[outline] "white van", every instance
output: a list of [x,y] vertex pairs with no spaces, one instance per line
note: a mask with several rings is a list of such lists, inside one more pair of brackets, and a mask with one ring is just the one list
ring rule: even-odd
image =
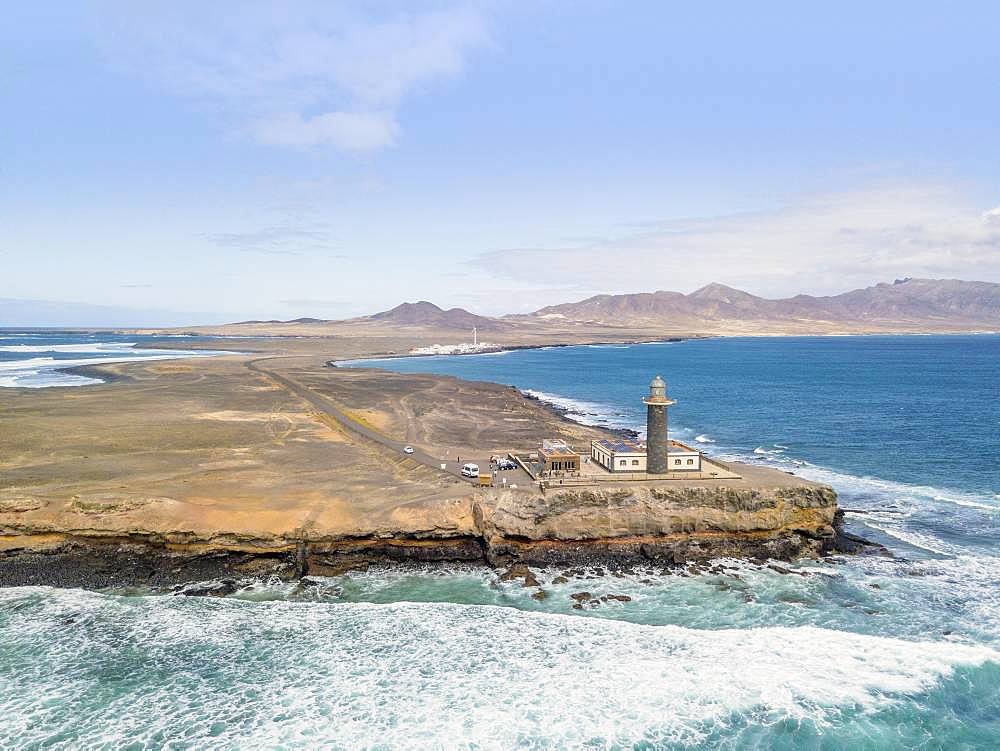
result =
[[462,476],[472,478],[478,478],[479,474],[479,468],[477,464],[471,463],[467,463],[462,466],[461,472]]

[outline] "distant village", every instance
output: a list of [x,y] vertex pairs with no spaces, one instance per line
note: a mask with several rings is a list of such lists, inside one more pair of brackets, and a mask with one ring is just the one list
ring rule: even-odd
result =
[[479,341],[477,328],[472,329],[473,338],[472,342],[464,342],[456,344],[435,344],[410,350],[409,355],[443,355],[466,354],[497,351],[503,348],[500,345]]

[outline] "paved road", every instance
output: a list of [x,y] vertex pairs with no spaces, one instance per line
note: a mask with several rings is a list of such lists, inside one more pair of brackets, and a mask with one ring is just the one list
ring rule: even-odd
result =
[[443,474],[458,478],[471,484],[478,484],[462,476],[459,467],[451,463],[446,463],[446,469],[441,469],[442,460],[416,448],[412,454],[403,454],[403,449],[407,443],[389,438],[352,418],[337,407],[328,399],[305,386],[289,378],[264,367],[259,364],[271,358],[263,358],[246,362],[247,369],[263,375],[297,396],[303,399],[317,409],[333,418],[344,428],[352,433],[389,449],[418,463]]

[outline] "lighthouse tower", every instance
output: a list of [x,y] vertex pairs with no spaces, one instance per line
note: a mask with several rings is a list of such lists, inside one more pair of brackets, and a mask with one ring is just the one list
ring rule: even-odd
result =
[[677,402],[667,397],[666,391],[667,387],[665,382],[658,374],[650,383],[649,395],[642,400],[647,406],[647,472],[651,474],[664,474],[668,472],[668,427],[667,408]]

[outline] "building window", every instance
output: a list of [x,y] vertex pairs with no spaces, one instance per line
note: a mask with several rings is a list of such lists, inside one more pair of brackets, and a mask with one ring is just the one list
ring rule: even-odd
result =
[[679,465],[681,464],[681,460],[679,459],[675,459],[674,463],[676,464],[674,465]]
[[639,464],[639,460],[635,459],[632,460],[632,465],[634,466],[638,466]]
[[688,465],[694,465],[694,460],[692,459],[688,459],[687,462]]
[[624,467],[625,465],[626,467],[626,460],[622,459],[621,461],[620,459],[620,466]]

